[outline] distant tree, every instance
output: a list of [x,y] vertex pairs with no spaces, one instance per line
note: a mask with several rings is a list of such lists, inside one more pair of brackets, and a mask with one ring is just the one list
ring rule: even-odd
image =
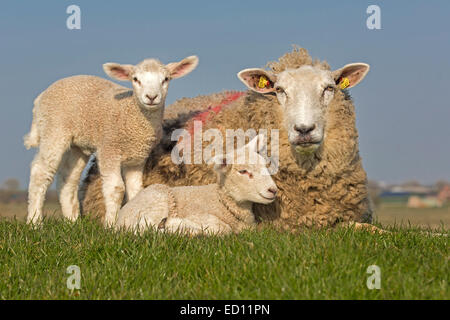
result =
[[3,185],[3,189],[9,191],[18,191],[20,187],[20,183],[17,179],[13,178],[10,178],[5,181],[4,181]]
[[445,186],[450,185],[450,182],[445,180],[438,180],[435,184],[434,186],[437,191],[438,191],[442,190]]
[[415,180],[413,180],[405,182],[401,185],[404,187],[416,187],[421,186],[421,183]]

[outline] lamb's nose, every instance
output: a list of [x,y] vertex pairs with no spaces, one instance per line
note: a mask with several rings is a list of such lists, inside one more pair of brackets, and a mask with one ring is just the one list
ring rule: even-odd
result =
[[146,96],[149,100],[151,104],[155,101],[154,100],[159,96],[157,95],[151,96],[147,94]]
[[298,132],[302,135],[306,135],[312,132],[316,127],[316,125],[315,124],[311,125],[313,126],[301,125],[300,126],[294,125],[294,130]]
[[268,190],[268,192],[272,193],[274,196],[277,194],[278,189],[275,187],[270,187]]

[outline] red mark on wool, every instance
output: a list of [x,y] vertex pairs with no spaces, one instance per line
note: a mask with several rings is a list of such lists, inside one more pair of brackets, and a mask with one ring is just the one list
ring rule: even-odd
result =
[[239,98],[246,94],[246,92],[233,92],[231,93],[227,93],[226,97],[216,106],[210,106],[204,111],[198,114],[192,119],[194,121],[189,124],[188,131],[191,136],[192,136],[194,132],[194,128],[193,123],[196,121],[201,121],[202,125],[211,119],[220,112],[226,107]]

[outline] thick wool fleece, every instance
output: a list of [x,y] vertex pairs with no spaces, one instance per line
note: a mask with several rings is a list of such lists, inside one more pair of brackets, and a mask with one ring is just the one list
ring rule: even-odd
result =
[[[279,149],[279,170],[273,177],[279,191],[276,202],[269,205],[254,205],[254,213],[259,221],[269,221],[285,230],[294,230],[302,226],[313,227],[332,226],[340,222],[354,221],[359,222],[371,222],[372,213],[367,186],[367,179],[359,153],[358,144],[358,135],[355,124],[355,113],[352,99],[344,92],[338,92],[329,106],[323,144],[312,157],[302,158],[295,153],[289,144],[282,120],[281,108],[276,97],[272,95],[265,95],[249,92],[222,109],[219,113],[213,114],[203,126],[203,130],[218,128],[225,135],[225,129],[267,129],[270,137],[270,129],[279,129],[280,144]],[[147,164],[144,185],[161,183],[173,186],[188,185],[204,185],[215,181],[215,176],[209,165],[177,165],[172,162],[170,154],[172,145],[166,139],[154,151]],[[173,105],[176,110],[166,122],[165,134],[169,137],[171,130],[179,127],[190,128],[194,117],[198,115],[198,110],[208,110],[208,107],[220,104],[227,94],[183,99]],[[285,55],[277,62],[268,65],[275,74],[287,68],[297,68],[303,65],[314,65],[323,68],[329,68],[325,62],[312,61],[305,49],[295,50]],[[102,214],[101,186],[98,179],[95,166],[92,166],[86,185],[83,211]]]

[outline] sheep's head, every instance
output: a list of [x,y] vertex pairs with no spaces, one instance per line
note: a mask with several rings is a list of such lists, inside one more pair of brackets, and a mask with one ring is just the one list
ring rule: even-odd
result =
[[252,202],[266,204],[273,202],[276,198],[277,188],[267,168],[267,160],[260,154],[264,154],[265,143],[264,136],[260,134],[254,138],[246,145],[236,151],[236,158],[234,152],[224,155],[215,156],[212,160],[215,163],[214,168],[218,175],[218,181],[222,188],[226,189],[230,196],[238,202]]
[[198,58],[195,56],[190,56],[178,62],[172,63],[165,65],[155,59],[147,59],[136,65],[123,65],[115,63],[107,63],[103,65],[104,70],[107,75],[114,79],[124,81],[131,81],[133,86],[134,94],[140,106],[144,109],[151,110],[158,109],[164,106],[170,80],[182,77],[194,70],[198,64]]
[[295,69],[287,69],[275,75],[263,69],[245,69],[238,73],[239,79],[250,89],[259,93],[276,95],[284,116],[284,124],[287,131],[290,144],[294,147],[297,153],[304,154],[311,154],[320,147],[323,141],[326,124],[328,106],[333,99],[337,90],[353,87],[365,77],[369,70],[369,65],[362,63],[353,63],[334,71],[327,70],[319,66],[305,65]]

